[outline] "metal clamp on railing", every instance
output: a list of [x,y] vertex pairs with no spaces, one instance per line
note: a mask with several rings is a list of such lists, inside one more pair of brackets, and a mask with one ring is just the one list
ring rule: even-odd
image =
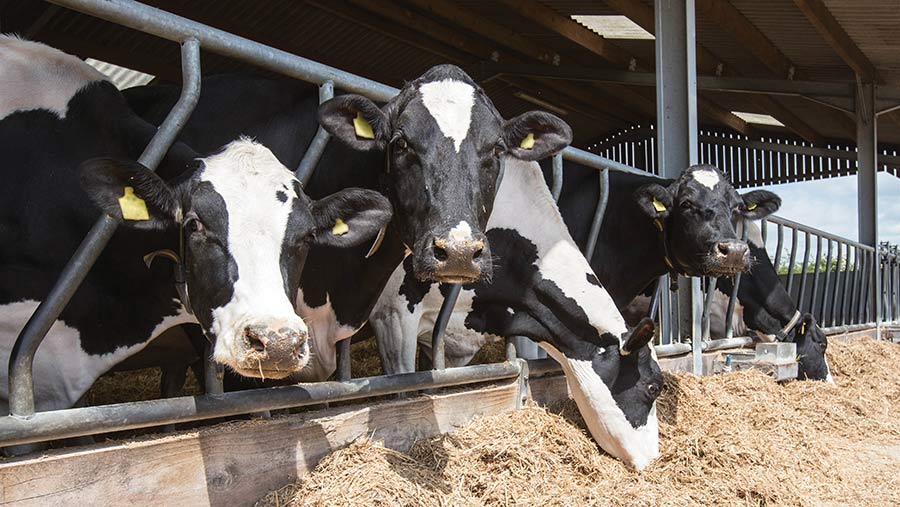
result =
[[[32,416],[35,412],[33,373],[33,362],[36,351],[50,328],[60,315],[117,229],[119,222],[105,214],[94,225],[65,267],[54,286],[21,331],[11,352],[9,366],[9,398],[11,415],[22,417]],[[200,43],[195,38],[186,38],[181,45],[183,85],[181,96],[137,161],[154,171],[164,157],[193,110],[199,98],[201,78],[200,59]]]

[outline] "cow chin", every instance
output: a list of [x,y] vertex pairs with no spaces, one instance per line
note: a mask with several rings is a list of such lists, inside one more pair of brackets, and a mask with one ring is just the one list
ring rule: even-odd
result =
[[621,460],[627,465],[639,471],[648,466],[659,454],[659,432],[655,400],[651,405],[645,424],[637,428],[633,427],[617,404],[607,386],[594,370],[591,361],[570,359],[548,344],[542,342],[541,346],[558,362],[562,365],[570,391],[592,437],[604,451]]

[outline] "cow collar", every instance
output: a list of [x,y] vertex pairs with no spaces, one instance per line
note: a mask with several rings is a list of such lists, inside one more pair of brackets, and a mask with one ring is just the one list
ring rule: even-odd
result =
[[185,310],[188,314],[193,315],[194,313],[190,302],[188,288],[186,279],[187,275],[187,269],[183,263],[184,255],[184,240],[183,223],[179,221],[179,252],[176,253],[169,249],[163,249],[154,251],[147,254],[142,258],[149,269],[154,259],[158,256],[162,256],[171,260],[175,263],[174,272],[175,288]]
[[669,253],[666,228],[663,220],[657,217],[653,222],[660,233],[663,247],[663,259],[670,274],[677,275],[687,276],[683,270],[678,268],[672,260],[672,257]]
[[801,314],[799,310],[797,310],[787,324],[779,331],[775,334],[777,341],[782,342],[788,341],[788,332],[789,334],[801,319]]

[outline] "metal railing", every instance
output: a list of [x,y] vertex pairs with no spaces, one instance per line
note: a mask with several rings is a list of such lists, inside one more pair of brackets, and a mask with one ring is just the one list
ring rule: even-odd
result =
[[[727,174],[736,188],[802,181],[855,174],[857,154],[855,144],[830,142],[822,146],[815,146],[806,141],[768,136],[750,137],[736,133],[702,129],[699,133],[699,162],[714,165]],[[591,151],[626,164],[642,168],[654,174],[660,174],[655,126],[636,125],[610,135],[590,147]],[[896,147],[881,146],[879,150],[877,170],[900,175],[900,159]]]
[[[349,339],[338,345],[338,382],[314,383],[234,393],[223,393],[221,370],[210,364],[205,395],[36,413],[35,408],[32,366],[36,350],[89,271],[118,226],[112,218],[105,216],[99,220],[70,260],[48,296],[39,306],[19,335],[10,357],[9,381],[10,416],[0,417],[0,446],[87,435],[315,404],[519,377],[521,383],[527,377],[528,363],[508,355],[509,362],[448,369],[416,373],[351,380],[349,364]],[[320,102],[333,96],[333,88],[361,94],[379,101],[387,101],[400,91],[395,88],[321,64],[131,0],[51,0],[55,4],[182,44],[183,90],[180,98],[139,159],[141,163],[151,169],[156,167],[188,118],[199,96],[200,78],[199,52],[201,48],[290,77],[320,86]],[[595,168],[642,173],[638,170],[570,146],[563,151],[562,158]],[[295,172],[303,182],[308,179],[328,141],[327,133],[319,131]],[[562,181],[561,158],[555,158],[552,195],[559,197]],[[554,370],[543,360],[533,364],[545,373]],[[437,326],[434,338],[439,341],[442,330]]]

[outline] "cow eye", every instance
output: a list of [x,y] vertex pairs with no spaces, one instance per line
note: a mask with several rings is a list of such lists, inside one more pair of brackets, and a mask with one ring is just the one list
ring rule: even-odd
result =
[[691,201],[687,200],[685,200],[680,203],[681,208],[686,209],[691,209],[695,206],[694,205]]
[[648,385],[648,391],[651,396],[656,397],[660,394],[660,387],[657,383],[652,383]]

